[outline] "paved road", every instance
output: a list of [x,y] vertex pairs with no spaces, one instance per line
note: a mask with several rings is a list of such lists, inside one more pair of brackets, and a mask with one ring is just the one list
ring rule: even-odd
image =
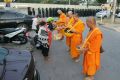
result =
[[[41,80],[81,80],[83,79],[83,75],[81,73],[82,65],[82,55],[81,58],[80,63],[76,63],[72,61],[67,51],[66,50],[65,41],[53,41],[52,46],[50,52],[50,58],[51,58],[49,63],[44,62],[42,57],[41,54],[35,53],[35,56],[37,60],[37,67],[39,70],[41,74]],[[119,80],[120,70],[120,63],[119,65],[120,58],[120,54],[119,56],[120,50],[119,51],[120,44],[119,46],[120,37],[119,33],[114,31],[105,29],[106,28],[101,28],[104,34],[104,39],[103,46],[105,50],[105,53],[101,55],[101,60],[102,66],[100,71],[95,75],[96,80]],[[83,34],[85,35],[87,31]]]
[[[65,40],[61,41],[53,41],[52,44],[50,51],[50,60],[49,62],[45,62],[42,55],[41,56],[41,51],[35,49],[35,52],[33,53],[35,60],[36,64],[36,68],[39,70],[41,78],[41,80],[83,80],[83,75],[81,74],[82,68],[82,55],[80,59],[81,59],[79,63],[76,63],[72,61],[70,57],[68,52],[66,50]],[[103,46],[105,50],[105,53],[101,54],[101,66],[102,66],[100,71],[96,74],[95,78],[97,78],[94,80],[119,80],[120,74],[120,56],[120,44],[119,46],[120,38],[119,32],[116,32],[105,28],[101,28],[104,34],[104,39]],[[17,45],[9,44],[4,45],[4,46],[20,48],[21,49],[25,49],[29,47],[29,44],[18,46],[20,45],[15,46]],[[87,30],[88,31],[87,29],[84,33],[84,37],[86,34]]]

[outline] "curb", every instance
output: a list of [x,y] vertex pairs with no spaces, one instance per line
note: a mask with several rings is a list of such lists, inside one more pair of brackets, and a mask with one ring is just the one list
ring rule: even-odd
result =
[[114,28],[116,27],[107,27],[111,24],[105,23],[97,22],[99,26],[100,24],[100,26],[105,28],[108,29],[113,30],[119,32],[120,32],[120,27]]

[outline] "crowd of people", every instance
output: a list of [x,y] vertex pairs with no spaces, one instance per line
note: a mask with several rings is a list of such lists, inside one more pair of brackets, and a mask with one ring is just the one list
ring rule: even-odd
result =
[[[63,10],[59,10],[57,11],[60,16],[59,16],[57,21],[53,21],[55,20],[51,17],[46,20],[48,21],[43,20],[39,20],[39,16],[37,16],[33,19],[33,23],[32,28],[35,32],[40,33],[40,29],[44,27],[49,35],[47,36],[49,37],[48,40],[49,46],[50,48],[50,46],[52,39],[52,31],[57,31],[57,32],[54,37],[60,37],[55,39],[58,40],[63,40],[65,37],[66,41],[66,44],[68,48],[67,50],[70,54],[72,60],[76,62],[79,62],[80,58],[80,54],[81,56],[83,53],[84,58],[83,59],[83,73],[86,77],[85,76],[85,80],[94,80],[94,77],[96,73],[100,68],[100,57],[102,42],[103,36],[101,31],[98,27],[96,23],[96,21],[94,17],[88,17],[86,21],[86,25],[89,29],[88,35],[87,36],[85,40],[83,40],[83,35],[82,35],[85,29],[85,23],[80,19],[78,14],[76,13],[71,12],[73,11],[68,11],[66,15],[65,13],[61,11]],[[42,53],[45,58],[49,56],[49,49],[43,48],[41,49],[43,49]],[[45,51],[47,50],[47,52]],[[38,22],[39,21],[41,22]]]

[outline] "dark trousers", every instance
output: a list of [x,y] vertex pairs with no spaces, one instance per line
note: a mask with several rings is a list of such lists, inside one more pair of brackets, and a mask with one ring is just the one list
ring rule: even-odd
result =
[[42,49],[42,54],[44,57],[48,57],[49,56],[48,52],[49,54],[49,48],[43,47],[42,47],[41,51]]

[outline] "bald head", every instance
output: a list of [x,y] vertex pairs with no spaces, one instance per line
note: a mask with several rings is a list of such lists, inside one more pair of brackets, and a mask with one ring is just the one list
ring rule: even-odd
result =
[[86,21],[87,26],[90,28],[96,27],[96,19],[93,17],[88,17]]
[[75,13],[73,17],[75,21],[78,21],[79,20],[79,16],[78,13]]
[[60,10],[58,10],[57,13],[60,14],[63,12]]
[[72,11],[68,11],[68,14],[67,12],[68,17],[72,17],[73,16],[73,12]]
[[79,15],[80,14],[76,13],[75,12],[74,17],[79,17]]
[[72,11],[68,11],[68,15],[69,13],[70,15],[74,13]]
[[89,17],[88,16],[87,21],[94,25],[96,25],[96,19],[93,17]]

